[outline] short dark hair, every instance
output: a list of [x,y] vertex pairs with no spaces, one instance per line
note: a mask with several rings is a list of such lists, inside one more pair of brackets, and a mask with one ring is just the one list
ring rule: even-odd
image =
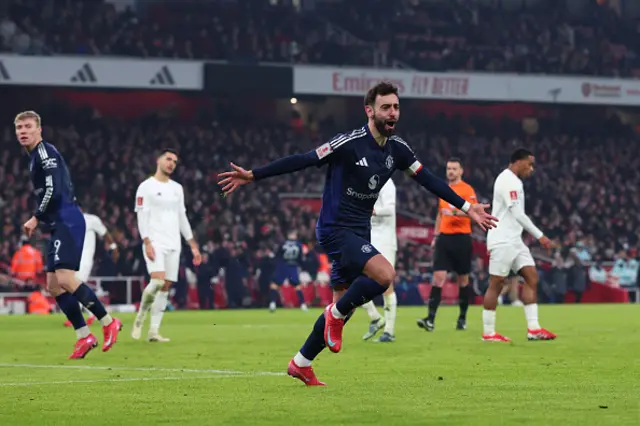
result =
[[398,95],[398,87],[391,83],[386,81],[383,81],[376,84],[376,85],[369,89],[364,99],[364,106],[373,106],[378,96],[384,96],[392,94]]
[[461,166],[459,167],[463,167],[463,164],[460,158],[453,156],[455,157],[450,157],[447,161],[447,163],[452,162],[457,163]]
[[177,157],[179,157],[179,155],[178,151],[172,148],[164,148],[159,152],[158,157],[160,157],[168,153],[174,154]]
[[531,156],[533,156],[532,152],[528,150],[523,148],[519,148],[514,151],[511,155],[510,159],[510,163],[512,164],[518,161],[526,159]]

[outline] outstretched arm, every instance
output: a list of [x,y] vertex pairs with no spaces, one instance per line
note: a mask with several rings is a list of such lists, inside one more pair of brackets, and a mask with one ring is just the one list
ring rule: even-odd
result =
[[324,159],[336,150],[338,147],[334,146],[334,142],[327,142],[316,149],[302,154],[296,154],[276,160],[262,167],[257,168],[253,170],[247,170],[232,163],[230,165],[234,171],[220,173],[218,184],[221,186],[225,196],[231,194],[239,187],[255,181],[265,179],[271,177],[295,172],[313,166],[318,166],[328,160]]
[[495,227],[496,218],[488,214],[485,210],[489,206],[485,204],[472,204],[466,201],[452,190],[447,183],[440,179],[424,168],[411,149],[408,144],[398,137],[390,138],[397,144],[397,148],[399,168],[406,171],[417,182],[426,189],[465,213],[483,229],[491,228]]
[[320,160],[315,150],[313,150],[306,153],[300,154],[296,154],[278,159],[262,167],[257,168],[251,171],[253,175],[253,179],[256,181],[280,175],[292,173],[318,164]]
[[424,168],[417,160],[414,164],[409,167],[409,171],[414,179],[417,182],[426,189],[452,205],[466,213],[468,212],[471,205],[470,203],[466,201],[452,190],[446,182],[432,174],[431,172]]

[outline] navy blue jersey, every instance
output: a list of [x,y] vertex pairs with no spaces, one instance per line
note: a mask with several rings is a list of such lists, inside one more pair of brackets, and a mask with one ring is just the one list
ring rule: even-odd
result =
[[316,150],[321,165],[328,164],[321,212],[317,225],[318,231],[322,232],[337,228],[347,228],[366,235],[370,230],[371,218],[374,206],[381,189],[397,169],[415,174],[421,167],[414,153],[407,143],[397,136],[389,137],[385,146],[380,146],[371,134],[367,125],[347,133],[339,134]]
[[290,266],[301,267],[303,260],[303,244],[298,241],[294,240],[286,240],[279,249],[277,257],[278,259],[278,263]]
[[69,171],[63,158],[54,146],[42,140],[30,153],[30,161],[29,165],[30,177],[33,184],[37,208],[35,216],[41,224],[50,227],[54,226],[59,222],[75,221],[82,215],[75,199],[74,190]]

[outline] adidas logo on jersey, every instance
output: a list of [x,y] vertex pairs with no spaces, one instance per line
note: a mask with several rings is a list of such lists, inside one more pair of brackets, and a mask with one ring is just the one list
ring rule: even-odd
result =
[[93,83],[97,82],[96,77],[89,63],[85,63],[71,78],[71,82],[78,83]]
[[362,159],[356,162],[356,165],[364,167],[368,167],[368,163],[366,157],[363,157]]

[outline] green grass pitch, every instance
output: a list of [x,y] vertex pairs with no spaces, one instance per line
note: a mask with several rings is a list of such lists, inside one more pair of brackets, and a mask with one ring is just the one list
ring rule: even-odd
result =
[[[414,320],[425,313],[424,308],[399,308],[395,344],[380,344],[360,340],[369,322],[364,311],[359,311],[345,329],[345,342],[340,355],[324,351],[314,363],[317,376],[329,385],[325,388],[308,388],[284,374],[288,362],[300,347],[320,311],[279,310],[274,314],[261,310],[167,312],[161,332],[173,341],[163,344],[131,340],[131,314],[120,317],[126,325],[116,346],[108,354],[94,349],[85,360],[67,361],[75,337],[73,331],[62,327],[63,317],[0,316],[0,425],[218,425],[476,425],[640,425],[640,305],[559,305],[540,307],[541,324],[559,335],[554,342],[527,342],[523,308],[499,307],[496,329],[513,339],[513,344],[481,343],[481,309],[470,308],[467,332],[454,331],[457,307],[441,307],[434,334],[417,328]],[[98,323],[91,328],[102,344],[102,333]]]

